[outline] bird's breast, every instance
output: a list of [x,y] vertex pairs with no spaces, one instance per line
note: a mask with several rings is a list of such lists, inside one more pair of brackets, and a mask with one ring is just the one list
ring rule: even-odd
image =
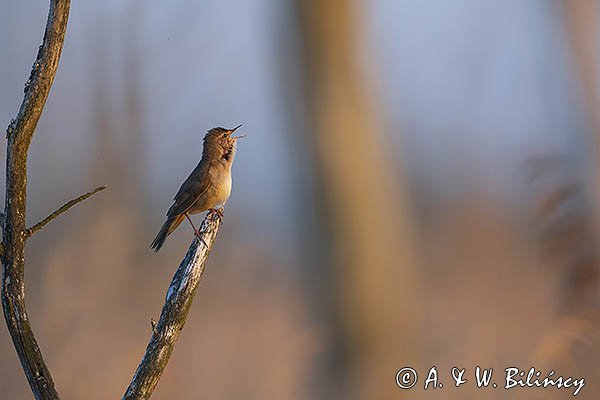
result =
[[224,206],[231,193],[231,175],[230,171],[224,170],[215,176],[216,178],[212,187],[212,193],[210,197],[212,201],[208,208],[219,208]]
[[226,173],[220,177],[219,182],[215,187],[215,196],[214,194],[215,204],[210,208],[219,208],[223,206],[228,199],[230,195],[232,186],[232,179],[230,173]]
[[188,211],[193,214],[202,212],[211,209],[216,209],[224,206],[230,195],[232,185],[231,170],[225,165],[214,165],[209,174],[204,178],[209,180],[208,187],[204,193],[198,197],[194,203]]

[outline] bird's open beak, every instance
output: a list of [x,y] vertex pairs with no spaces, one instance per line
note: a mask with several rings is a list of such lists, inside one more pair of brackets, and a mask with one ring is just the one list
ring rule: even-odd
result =
[[[241,124],[237,126],[230,131],[230,135],[231,134],[237,130],[239,128],[243,126],[242,124]],[[232,139],[237,140],[237,139],[245,137],[247,135],[240,135],[242,136],[238,136],[232,137]]]

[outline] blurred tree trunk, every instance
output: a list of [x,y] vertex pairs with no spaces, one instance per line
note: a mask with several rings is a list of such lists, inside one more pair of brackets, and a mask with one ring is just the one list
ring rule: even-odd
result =
[[[124,28],[123,37],[123,62],[122,67],[123,73],[124,103],[123,107],[124,129],[126,133],[124,148],[124,155],[129,171],[127,189],[129,198],[132,204],[137,204],[136,210],[147,211],[148,204],[141,195],[142,191],[141,182],[139,178],[143,176],[143,151],[145,147],[142,125],[143,120],[142,109],[143,104],[141,74],[143,65],[141,48],[144,42],[140,34],[140,29],[145,19],[145,8],[140,0],[134,0],[127,3],[125,15],[127,22],[123,23]],[[143,225],[147,219],[139,217],[140,221]],[[141,215],[146,215],[140,212]]]
[[593,146],[592,156],[594,160],[594,175],[596,210],[600,216],[600,157],[600,60],[599,56],[600,48],[599,36],[600,32],[598,25],[600,21],[598,14],[600,10],[597,0],[573,0],[562,2],[568,40],[576,70],[577,78],[583,99],[584,111],[588,119],[590,132],[590,141]]
[[597,37],[600,33],[598,13],[600,11],[597,0],[571,0],[560,3],[563,8],[561,10],[564,17],[568,42],[575,67],[576,78],[581,92],[585,114],[589,123],[590,137],[590,142],[593,146],[593,151],[591,155],[593,159],[594,190],[596,207],[596,211],[600,216],[600,156],[600,82],[599,78],[600,68],[599,56],[600,44]]
[[600,31],[598,27],[599,20],[598,15],[599,9],[597,0],[570,0],[562,2],[567,29],[567,33],[584,99],[585,109],[589,117],[591,126],[594,132],[593,142],[596,146],[596,155],[600,154],[600,109],[600,98],[598,74],[599,72],[598,53],[600,49],[598,38]]
[[[539,339],[530,363],[543,373],[551,370],[556,371],[556,376],[570,376],[585,379],[588,386],[584,389],[584,398],[598,398],[600,388],[597,384],[600,378],[600,370],[596,365],[600,356],[600,252],[598,248],[599,236],[594,207],[590,201],[593,197],[581,179],[580,172],[573,169],[573,164],[559,158],[541,159],[537,166],[535,184],[531,190],[537,194],[537,224],[545,257],[547,273],[557,274],[558,286],[554,288],[557,300],[549,311],[554,317]],[[519,394],[518,399],[564,399],[565,393],[540,389],[535,397],[528,390]]]
[[[100,7],[93,22],[90,26],[90,68],[93,72],[90,82],[92,89],[94,139],[99,150],[92,166],[91,176],[98,178],[110,179],[112,192],[122,198],[124,203],[137,205],[127,211],[137,214],[142,211],[145,204],[141,191],[141,183],[143,156],[142,113],[141,72],[142,65],[140,47],[142,42],[138,34],[139,28],[144,19],[144,10],[139,1],[135,0],[127,3],[123,13],[127,21],[121,24],[124,28],[120,35],[120,47],[110,46],[106,38],[111,36],[111,26],[116,25],[113,17]],[[121,81],[116,85],[112,62],[115,58],[118,62]]]
[[[597,247],[600,240],[598,217],[600,213],[600,111],[598,53],[598,3],[594,0],[571,0],[560,2],[561,10],[565,22],[568,39],[583,100],[585,114],[588,118],[590,135],[589,142],[593,144],[591,155],[592,180],[582,181],[580,176],[573,175],[571,166],[562,160],[542,160],[537,171],[538,180],[546,182],[542,191],[537,191],[541,196],[537,215],[541,229],[541,239],[550,263],[558,264],[561,286],[557,288],[559,300],[556,319],[541,339],[534,355],[534,366],[570,376],[584,376],[590,387],[585,388],[587,398],[597,398],[600,388],[597,384],[600,374],[597,364],[600,345],[600,252]],[[554,394],[544,391],[538,398],[560,398],[559,394]]]
[[[396,372],[405,365],[413,365],[420,355],[419,337],[422,320],[419,284],[404,179],[396,173],[390,139],[384,132],[384,124],[373,106],[372,90],[359,64],[359,45],[365,41],[361,27],[366,23],[357,18],[356,4],[349,0],[296,0],[294,9],[300,33],[300,43],[308,116],[306,127],[308,147],[315,164],[317,180],[316,195],[318,214],[316,229],[319,233],[318,241],[326,262],[318,263],[320,268],[311,272],[330,284],[321,288],[322,301],[331,308],[327,313],[335,319],[337,348],[335,374],[341,374],[342,385],[361,399],[401,398],[410,394],[397,388],[394,379]],[[339,397],[348,398],[343,392]]]
[[122,192],[122,187],[126,184],[124,175],[127,170],[119,158],[118,148],[114,143],[115,125],[115,112],[113,108],[114,98],[112,90],[109,62],[111,58],[110,45],[107,40],[109,32],[109,19],[106,15],[106,11],[100,8],[95,16],[94,22],[88,25],[89,32],[88,39],[89,44],[86,49],[88,52],[89,68],[91,72],[88,82],[91,87],[91,106],[92,112],[91,129],[94,142],[95,156],[91,163],[90,180],[110,182],[112,192]]
[[584,193],[587,197],[591,197],[592,204],[586,208],[587,218],[581,230],[583,240],[578,243],[587,245],[586,254],[591,253],[595,255],[593,265],[571,265],[569,281],[575,283],[571,294],[573,307],[593,312],[597,319],[600,315],[600,253],[597,249],[600,238],[599,228],[600,204],[600,141],[600,82],[599,78],[600,68],[598,53],[600,49],[600,43],[598,39],[600,33],[598,13],[600,9],[596,0],[573,0],[564,2],[567,30],[581,87],[591,135],[590,142],[594,144],[592,155],[592,174],[594,178],[591,184],[593,189],[592,193]]

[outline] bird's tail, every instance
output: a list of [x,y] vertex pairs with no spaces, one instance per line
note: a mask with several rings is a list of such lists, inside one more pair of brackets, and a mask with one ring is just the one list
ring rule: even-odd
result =
[[167,236],[175,230],[181,223],[185,217],[183,214],[172,217],[169,217],[163,225],[155,238],[151,244],[151,248],[156,252],[158,252],[166,240]]

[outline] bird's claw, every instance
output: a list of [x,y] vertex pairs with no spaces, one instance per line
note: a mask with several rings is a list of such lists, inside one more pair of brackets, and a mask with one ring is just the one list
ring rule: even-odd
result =
[[215,214],[218,216],[219,220],[222,220],[224,215],[224,207],[221,207],[217,209],[211,209],[209,210],[209,214],[211,217],[214,213]]

